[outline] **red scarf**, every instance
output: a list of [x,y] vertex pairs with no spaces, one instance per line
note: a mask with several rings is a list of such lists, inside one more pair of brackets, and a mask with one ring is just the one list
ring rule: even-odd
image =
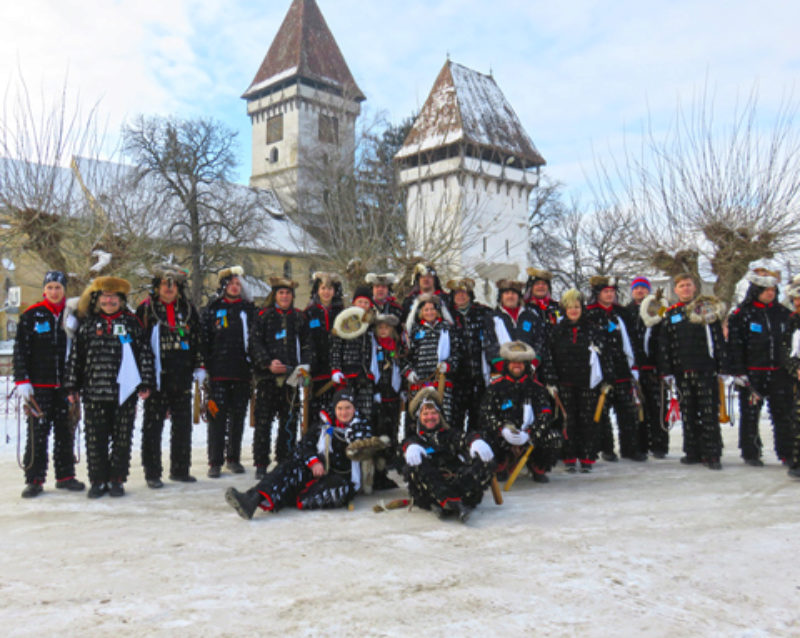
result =
[[521,310],[521,306],[519,306],[515,308],[508,308],[504,306],[503,305],[503,309],[512,317],[515,322],[517,321]]
[[396,344],[394,340],[390,337],[386,337],[384,338],[377,338],[378,344],[386,351],[394,351],[396,348]]
[[168,304],[164,304],[166,310],[167,320],[168,324],[171,329],[175,329],[175,303],[174,301]]
[[51,313],[57,317],[61,314],[65,306],[65,298],[62,298],[61,302],[57,304],[53,304],[48,300],[44,297],[43,303]]

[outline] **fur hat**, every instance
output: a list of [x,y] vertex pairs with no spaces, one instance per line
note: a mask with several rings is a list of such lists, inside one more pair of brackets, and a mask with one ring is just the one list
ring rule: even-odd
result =
[[375,325],[382,324],[386,324],[394,328],[398,326],[400,322],[400,320],[395,314],[375,314],[374,321]]
[[667,309],[667,303],[663,296],[663,289],[659,288],[655,293],[647,295],[643,300],[639,309],[639,315],[646,327],[652,327],[660,323]]
[[442,407],[438,393],[436,388],[432,387],[424,387],[415,394],[409,405],[408,411],[413,418],[418,419],[421,410],[423,406],[428,405],[433,407],[440,413],[441,424],[447,427],[442,411]]
[[565,310],[576,303],[583,306],[584,300],[583,294],[579,290],[572,288],[562,294],[559,304]]
[[244,269],[240,266],[231,266],[233,267],[224,268],[218,272],[218,280],[220,288],[224,288],[233,276],[242,277],[244,274]]
[[529,266],[526,270],[528,276],[532,281],[541,280],[545,281],[549,284],[551,283],[553,278],[553,274],[547,270],[537,269]]
[[373,318],[373,314],[359,307],[353,306],[346,309],[339,313],[335,319],[331,334],[346,340],[356,339],[366,333]]
[[83,318],[89,315],[95,308],[97,300],[101,294],[117,294],[125,302],[131,289],[131,284],[126,279],[110,276],[104,276],[96,278],[86,286],[79,299],[76,313],[79,318]]
[[764,288],[776,287],[781,282],[781,274],[777,271],[771,271],[765,268],[760,267],[747,274],[746,279],[749,282],[754,285]]
[[47,271],[44,277],[42,287],[44,288],[48,283],[55,282],[61,284],[65,289],[67,284],[67,280],[66,275],[61,271],[55,270]]
[[153,267],[152,282],[152,292],[157,294],[157,289],[163,281],[170,281],[180,289],[184,287],[188,279],[188,271],[174,264],[167,263],[163,263]]
[[438,276],[437,272],[435,268],[432,264],[426,264],[421,262],[416,264],[413,270],[412,275],[412,285],[416,285],[418,283],[419,277],[424,276],[430,276],[436,278],[438,282]]
[[709,295],[700,295],[687,305],[686,312],[690,322],[697,324],[710,324],[715,322],[724,318],[726,309],[725,304],[716,297]]
[[312,274],[312,287],[315,291],[320,285],[326,285],[334,288],[342,283],[341,278],[337,273],[318,271]]
[[475,283],[473,279],[466,277],[456,279],[452,279],[447,282],[445,287],[454,293],[457,291],[464,291],[471,294],[474,291]]
[[796,275],[792,280],[790,284],[786,287],[785,291],[787,296],[791,299],[795,298],[800,296],[800,275]]
[[391,273],[375,274],[377,273],[368,273],[365,277],[365,283],[372,285],[383,285],[390,287],[398,282],[398,278],[395,274]]
[[268,284],[273,291],[283,288],[293,290],[298,287],[298,283],[291,279],[279,276],[269,276],[268,279]]
[[522,296],[524,284],[518,281],[510,279],[501,279],[496,282],[496,287],[499,293],[501,293],[510,290],[517,292],[521,296]]
[[590,287],[595,294],[606,288],[613,288],[616,290],[618,287],[618,283],[615,277],[604,275],[597,275],[590,277],[589,282]]
[[522,362],[531,362],[537,359],[534,349],[529,345],[521,341],[511,341],[501,345],[499,353],[501,358],[507,361]]

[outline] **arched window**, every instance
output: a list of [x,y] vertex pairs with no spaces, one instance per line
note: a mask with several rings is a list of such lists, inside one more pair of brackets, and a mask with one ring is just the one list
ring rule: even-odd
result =
[[279,155],[279,151],[277,147],[273,147],[270,151],[270,162],[275,163],[278,161]]

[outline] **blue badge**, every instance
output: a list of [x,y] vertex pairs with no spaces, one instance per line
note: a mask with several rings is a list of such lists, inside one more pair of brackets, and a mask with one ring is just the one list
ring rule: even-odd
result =
[[754,323],[750,323],[750,331],[756,333],[761,333],[763,332],[763,328],[761,324]]
[[50,332],[51,328],[50,323],[46,321],[42,322],[36,322],[34,327],[35,332],[41,334],[45,333]]
[[679,323],[684,320],[684,316],[681,314],[675,314],[671,316],[670,321],[673,324]]
[[431,455],[436,451],[433,447],[426,447],[425,450],[426,454]]
[[124,345],[124,344],[128,344],[132,342],[132,338],[131,335],[127,334],[120,334],[119,337],[120,343]]
[[614,322],[610,320],[609,319],[608,328],[608,332],[612,332],[616,330],[617,326],[618,325]]
[[513,403],[511,399],[507,399],[501,406],[502,411],[503,410],[507,410],[513,407]]
[[532,325],[530,321],[524,321],[522,325],[522,329],[526,332],[530,332]]
[[226,316],[227,314],[227,310],[225,309],[218,309],[216,312],[216,317],[218,318],[222,318]]
[[286,338],[286,331],[285,329],[280,331],[275,334],[275,339],[278,340]]
[[182,341],[181,340],[180,345],[181,350],[189,351],[189,346],[188,342],[184,341]]
[[383,351],[379,351],[376,356],[377,360],[379,361],[383,361],[384,359],[384,355]]
[[414,336],[416,340],[423,339],[425,336],[425,332],[424,330],[420,330],[416,332]]
[[309,327],[312,328],[318,328],[322,325],[321,324],[320,320],[317,318],[313,319],[309,322]]

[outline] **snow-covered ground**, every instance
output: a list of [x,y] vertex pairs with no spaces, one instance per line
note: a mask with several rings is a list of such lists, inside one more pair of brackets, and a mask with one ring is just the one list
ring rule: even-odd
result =
[[[725,452],[722,472],[679,465],[681,438],[674,429],[668,459],[598,464],[593,475],[568,475],[560,466],[545,487],[522,476],[500,507],[488,495],[466,525],[440,520],[421,510],[373,513],[374,503],[404,495],[401,489],[355,500],[355,511],[258,513],[252,522],[243,521],[224,501],[223,491],[231,485],[243,490],[253,483],[253,473],[212,480],[205,477],[205,427],[194,430],[194,485],[167,483],[163,490],[148,490],[143,479],[137,446],[125,498],[90,501],[85,495],[56,491],[50,477],[44,494],[33,500],[20,499],[24,479],[16,461],[16,421],[0,417],[4,434],[0,447],[0,618],[5,636],[399,636],[800,636],[800,573],[795,552],[800,551],[800,481],[792,481],[769,451],[764,469],[745,467],[738,458],[735,431],[725,425]],[[766,448],[771,449],[769,427],[761,424]],[[85,481],[87,468],[82,460],[77,474]],[[250,428],[244,458],[249,461]]]

